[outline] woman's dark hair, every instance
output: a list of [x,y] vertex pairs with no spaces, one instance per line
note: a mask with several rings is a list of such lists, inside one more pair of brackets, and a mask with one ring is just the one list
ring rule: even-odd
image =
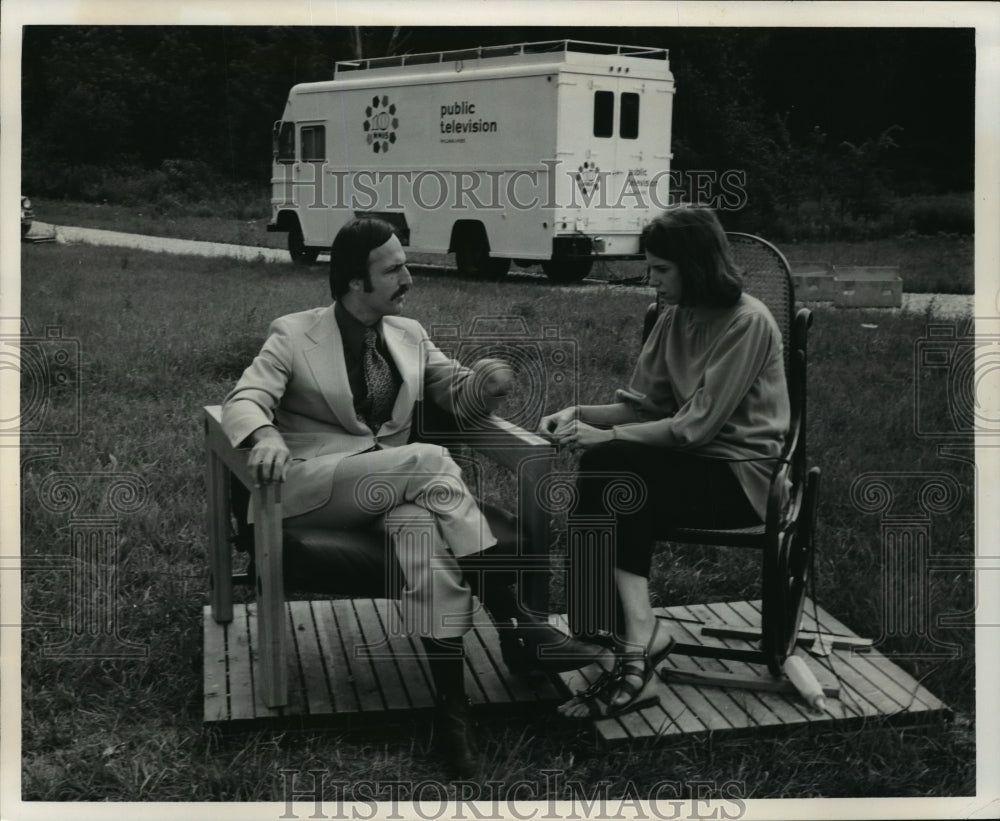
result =
[[685,206],[671,209],[658,216],[644,228],[642,235],[643,249],[655,256],[672,262],[678,267],[683,287],[680,304],[690,306],[730,307],[736,303],[742,293],[743,283],[742,277],[732,258],[725,232],[713,211],[706,208]]
[[339,230],[332,244],[329,277],[331,296],[336,300],[343,296],[349,289],[349,283],[355,279],[362,279],[366,291],[371,291],[371,283],[368,270],[368,259],[370,252],[386,243],[394,234],[393,226],[384,220],[373,217],[359,217],[348,222]]

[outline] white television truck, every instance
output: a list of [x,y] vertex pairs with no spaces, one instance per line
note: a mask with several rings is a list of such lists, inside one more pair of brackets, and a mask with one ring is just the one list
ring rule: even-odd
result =
[[338,229],[353,216],[368,213],[390,221],[412,251],[445,254],[453,251],[461,273],[493,278],[505,275],[512,259],[523,266],[540,263],[549,277],[559,282],[583,279],[597,260],[638,258],[642,225],[668,205],[673,82],[666,49],[590,43],[569,40],[339,62],[332,81],[298,84],[291,89],[282,119],[274,124],[271,231],[287,232],[292,261],[308,264],[330,246]]

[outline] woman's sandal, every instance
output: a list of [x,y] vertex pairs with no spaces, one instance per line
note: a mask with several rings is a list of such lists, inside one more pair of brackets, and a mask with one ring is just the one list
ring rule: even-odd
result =
[[599,718],[603,716],[607,708],[607,697],[608,693],[616,683],[619,675],[620,657],[616,655],[614,664],[611,669],[605,670],[586,688],[575,693],[573,697],[562,706],[568,706],[578,704],[585,706],[587,711],[585,715],[566,716],[560,709],[560,713],[566,718],[574,719],[587,718]]
[[[654,695],[641,699],[639,697],[653,677],[656,669],[672,650],[675,643],[672,636],[662,649],[653,654],[649,653],[659,631],[660,623],[656,621],[649,642],[644,650],[624,653],[620,656],[616,669],[616,689],[606,694],[606,710],[602,713],[602,717],[609,718],[620,716],[659,703],[659,695]],[[641,680],[641,684],[636,685],[635,680]]]

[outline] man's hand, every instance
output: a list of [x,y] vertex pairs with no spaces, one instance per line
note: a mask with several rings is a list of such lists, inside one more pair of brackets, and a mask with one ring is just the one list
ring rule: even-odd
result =
[[493,358],[479,359],[472,367],[471,383],[471,398],[473,407],[477,410],[488,414],[494,412],[503,402],[512,390],[514,382],[513,371],[507,363],[501,360]]
[[280,433],[274,427],[267,426],[256,429],[251,435],[253,443],[248,459],[248,468],[255,477],[258,484],[284,481],[290,461],[290,453]]

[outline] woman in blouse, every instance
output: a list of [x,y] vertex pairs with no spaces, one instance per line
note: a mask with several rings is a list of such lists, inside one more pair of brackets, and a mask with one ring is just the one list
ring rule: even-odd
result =
[[[765,305],[742,290],[742,278],[733,261],[723,229],[712,210],[684,206],[665,212],[646,227],[643,235],[650,282],[665,305],[640,352],[628,386],[618,391],[612,404],[569,407],[543,418],[540,429],[561,445],[580,451],[577,506],[571,516],[613,515],[615,519],[614,582],[623,622],[615,625],[616,663],[614,670],[558,708],[567,717],[622,714],[656,702],[652,676],[674,643],[651,609],[648,585],[655,531],[666,523],[686,526],[745,527],[763,522],[770,478],[790,422],[780,329]],[[637,502],[620,510],[608,509],[607,490],[628,473],[639,486]]]

